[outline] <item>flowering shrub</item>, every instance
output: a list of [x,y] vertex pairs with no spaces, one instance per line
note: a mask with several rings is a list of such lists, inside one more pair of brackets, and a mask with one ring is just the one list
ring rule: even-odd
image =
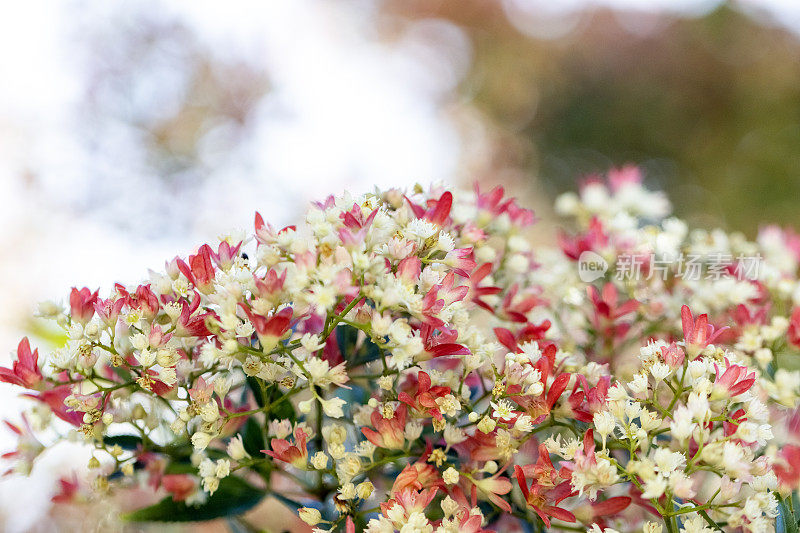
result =
[[[184,259],[175,258],[137,287],[118,284],[110,295],[73,288],[68,305],[42,304],[40,313],[66,331],[67,343],[43,357],[23,338],[12,368],[0,368],[0,380],[24,389],[36,407],[8,426],[20,436],[15,470],[26,472],[46,445],[78,435],[95,451],[84,475],[63,481],[59,503],[147,486],[162,501],[124,515],[130,521],[204,520],[243,513],[266,497],[277,497],[317,531],[466,532],[528,530],[684,532],[797,530],[794,508],[800,483],[800,371],[796,370],[800,344],[800,237],[789,231],[766,227],[755,242],[719,231],[688,230],[660,193],[646,191],[636,168],[624,168],[586,182],[579,193],[560,197],[556,209],[575,220],[576,233],[559,236],[559,248],[534,247],[527,238],[535,216],[497,189],[466,194],[444,190],[380,191],[360,197],[331,197],[310,207],[303,224],[276,230],[256,214],[254,236],[230,235]],[[604,268],[583,282],[579,266],[589,257]],[[745,259],[759,258],[758,272],[744,273]],[[683,258],[692,256],[694,277]]]

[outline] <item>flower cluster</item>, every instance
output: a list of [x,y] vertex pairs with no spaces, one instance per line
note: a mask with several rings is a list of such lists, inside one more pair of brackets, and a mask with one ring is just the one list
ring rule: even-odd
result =
[[[688,230],[662,194],[645,190],[638,170],[630,166],[587,181],[579,192],[558,199],[557,210],[575,220],[574,234],[560,234],[557,248],[532,245],[535,217],[501,190],[460,192],[443,188],[378,191],[358,197],[331,197],[310,207],[302,224],[276,229],[256,214],[253,234],[230,234],[184,258],[174,258],[140,285],[116,285],[110,294],[73,288],[67,304],[43,303],[38,313],[63,331],[64,341],[41,355],[24,338],[11,368],[0,368],[0,380],[24,389],[35,405],[19,422],[8,422],[21,444],[6,456],[26,473],[41,450],[60,439],[81,438],[95,451],[83,475],[63,482],[58,503],[84,501],[145,486],[164,500],[126,515],[129,520],[197,520],[242,513],[267,496],[277,497],[315,531],[442,532],[509,530],[522,521],[528,529],[655,532],[772,531],[776,523],[797,524],[792,508],[800,485],[800,322],[800,236],[770,227],[755,242],[719,231]],[[668,260],[684,253],[706,257],[711,252],[764,257],[758,277],[726,276],[685,278]],[[592,283],[581,281],[577,262],[588,251],[612,265],[623,255],[666,260],[666,275],[617,277],[610,271]]]

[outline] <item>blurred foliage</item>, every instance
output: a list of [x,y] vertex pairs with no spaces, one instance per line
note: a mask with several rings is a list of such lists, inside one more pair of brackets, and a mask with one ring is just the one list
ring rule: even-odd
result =
[[[389,18],[447,18],[465,30],[473,42],[474,65],[461,88],[506,142],[499,148],[507,152],[498,160],[534,172],[552,194],[574,187],[576,177],[632,161],[646,166],[649,181],[668,190],[678,213],[701,225],[719,224],[752,234],[759,225],[770,221],[800,226],[800,91],[800,41],[796,35],[724,4],[698,18],[671,15],[592,10],[548,21],[541,15],[510,13],[507,4],[482,0],[443,0],[437,3],[400,1],[387,3]],[[536,37],[517,28],[536,25],[546,27],[570,26],[571,30],[555,38]]]

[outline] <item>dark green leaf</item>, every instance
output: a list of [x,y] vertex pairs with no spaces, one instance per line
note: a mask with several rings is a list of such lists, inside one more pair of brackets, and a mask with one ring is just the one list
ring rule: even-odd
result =
[[267,403],[262,389],[261,382],[258,378],[252,376],[248,376],[247,381],[248,385],[253,394],[258,406],[263,407]]
[[221,480],[218,490],[203,504],[196,506],[188,506],[183,502],[175,502],[170,495],[157,504],[123,515],[124,520],[138,522],[187,522],[204,521],[242,514],[258,504],[265,496],[265,491],[254,487],[240,478],[234,476],[230,476]]
[[262,428],[254,417],[250,417],[247,421],[241,433],[242,435],[242,440],[245,450],[252,456],[256,458],[264,456],[261,451],[266,448]]
[[342,357],[348,362],[349,366],[359,366],[378,359],[381,357],[381,352],[379,347],[368,337],[363,336],[358,329],[348,325],[339,325],[336,329],[337,341]]
[[110,447],[117,445],[126,450],[135,450],[142,444],[142,440],[140,436],[132,435],[119,435],[115,436],[106,436],[103,438],[103,442]]

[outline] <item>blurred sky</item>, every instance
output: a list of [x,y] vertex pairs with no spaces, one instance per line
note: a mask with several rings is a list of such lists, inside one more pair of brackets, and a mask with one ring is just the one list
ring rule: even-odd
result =
[[[461,96],[455,91],[471,65],[470,41],[462,30],[445,20],[421,20],[387,40],[375,22],[380,0],[333,1],[299,0],[266,1],[92,2],[73,0],[29,0],[7,7],[0,21],[0,288],[0,363],[6,362],[38,300],[63,299],[71,285],[109,288],[114,281],[136,283],[168,259],[234,228],[250,228],[255,209],[277,225],[293,222],[307,202],[334,193],[445,180],[466,183],[470,178],[466,159],[480,157],[483,139],[477,123],[464,138],[464,117],[452,111]],[[30,480],[0,480],[0,519],[9,518],[4,531],[25,531],[47,505],[54,478],[50,468],[70,466],[54,458]],[[639,9],[703,13],[718,3],[689,0],[560,0],[556,2],[504,1],[508,16],[584,8],[587,4]],[[788,27],[800,30],[800,2],[789,0],[749,0],[739,5],[764,11]],[[20,406],[7,386],[0,389],[0,418],[17,419]],[[0,432],[0,451],[13,444],[7,433]],[[31,513],[13,512],[22,503],[30,507]]]

